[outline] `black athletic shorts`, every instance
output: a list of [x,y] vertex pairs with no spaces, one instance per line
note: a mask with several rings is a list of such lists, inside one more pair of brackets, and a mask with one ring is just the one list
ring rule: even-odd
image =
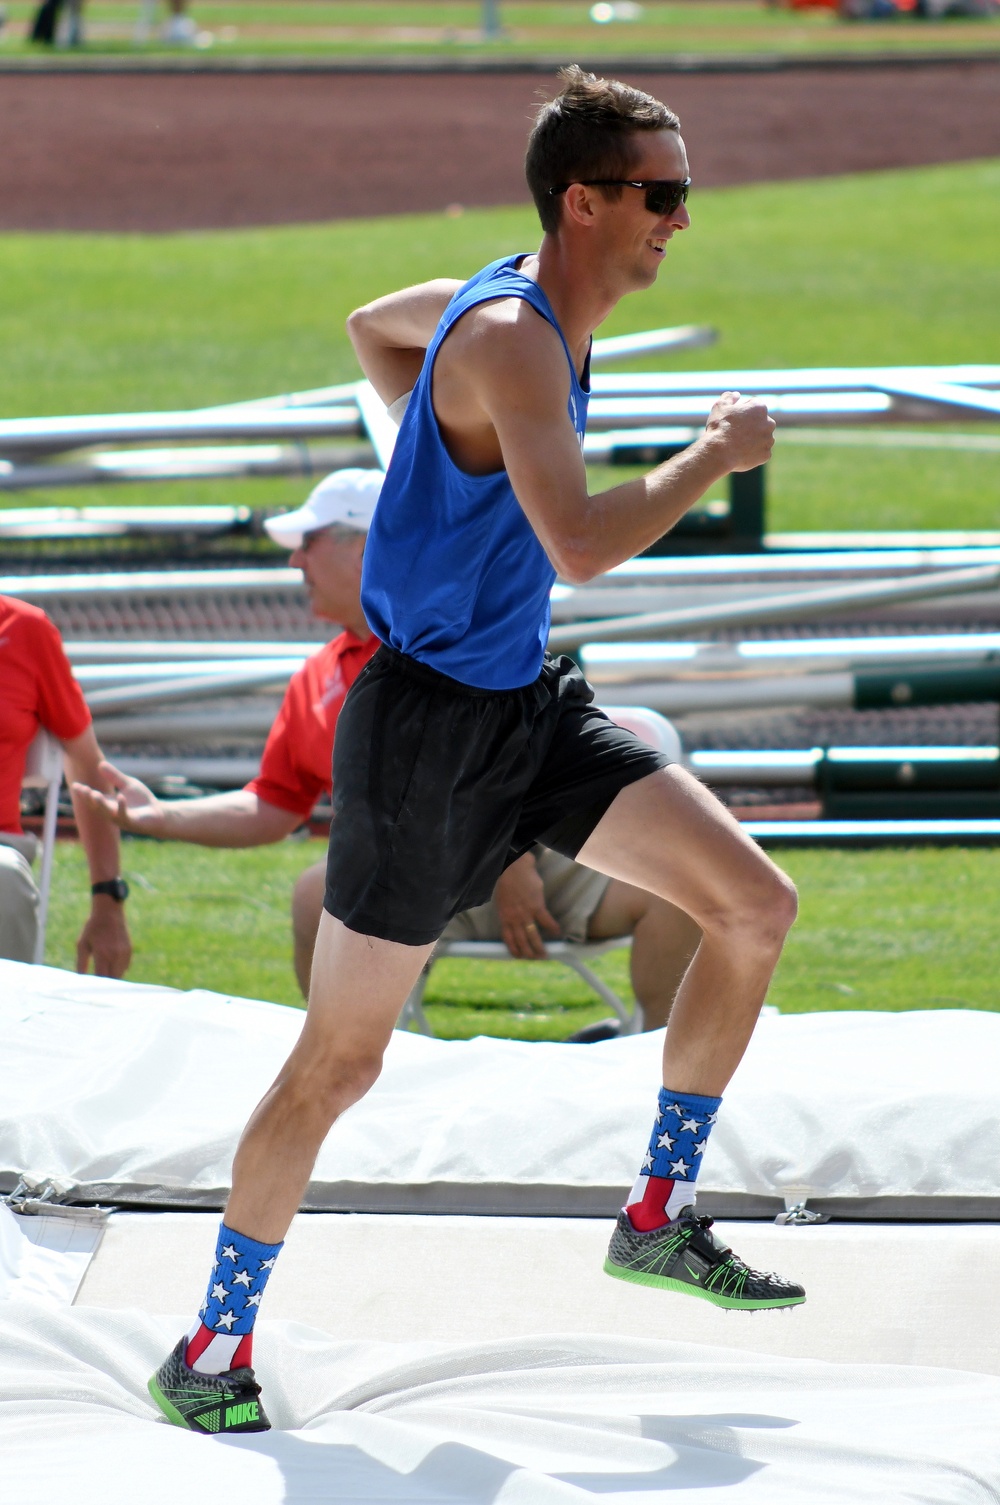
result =
[[433,943],[457,913],[488,900],[503,869],[538,842],[574,858],[621,789],[671,762],[593,706],[593,691],[570,658],[546,659],[536,682],[506,693],[469,687],[383,645],[354,681],[338,720],[333,763],[334,800],[324,905],[326,910],[356,932],[411,945]]

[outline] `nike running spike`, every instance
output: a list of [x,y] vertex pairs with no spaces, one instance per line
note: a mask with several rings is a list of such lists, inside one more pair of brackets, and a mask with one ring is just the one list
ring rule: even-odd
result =
[[172,1424],[208,1435],[267,1431],[271,1427],[259,1400],[260,1390],[251,1368],[244,1367],[218,1375],[203,1374],[191,1369],[183,1360],[185,1340],[182,1338],[173,1351],[147,1383],[150,1394]]
[[695,1216],[693,1208],[684,1208],[677,1219],[662,1228],[648,1232],[635,1231],[624,1209],[619,1215],[604,1266],[606,1273],[622,1280],[692,1294],[726,1309],[748,1310],[788,1307],[805,1302],[804,1287],[772,1274],[751,1269],[711,1232],[712,1218]]

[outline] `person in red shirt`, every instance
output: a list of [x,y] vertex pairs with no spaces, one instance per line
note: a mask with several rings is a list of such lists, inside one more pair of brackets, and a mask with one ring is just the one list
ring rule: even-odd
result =
[[[38,891],[30,869],[38,843],[23,832],[20,815],[20,796],[28,750],[40,727],[62,742],[67,779],[111,791],[112,787],[101,772],[102,757],[83,695],[73,674],[56,627],[41,609],[11,597],[0,595],[0,957],[27,962],[33,961],[37,928]],[[121,978],[130,962],[131,948],[124,912],[127,889],[120,876],[118,831],[97,815],[86,798],[75,792],[74,808],[92,885],[91,910],[77,943],[77,969],[83,973],[92,962],[96,974]]]
[[[264,523],[274,540],[292,550],[289,563],[302,571],[312,610],[319,618],[344,624],[339,636],[310,656],[293,676],[265,746],[258,775],[244,789],[163,804],[143,784],[105,763],[103,773],[118,792],[115,799],[81,789],[95,810],[128,832],[210,846],[250,847],[279,841],[305,822],[319,798],[330,791],[333,742],[338,716],[351,686],[379,645],[362,614],[360,596],[361,569],[367,530],[381,486],[382,472],[349,469],[332,473],[317,486],[302,507]],[[597,939],[632,933],[631,969],[633,986],[649,1030],[662,1026],[700,934],[688,916],[665,901],[617,880],[611,879],[540,847],[512,864],[499,879],[491,902],[458,916],[445,932],[444,939],[502,939],[515,957],[544,958],[544,938]],[[326,870],[325,860],[306,869],[295,884],[292,903],[295,971],[304,996],[308,994],[313,949],[322,909]],[[617,1031],[611,1021],[595,1037],[584,1032],[581,1038],[604,1038]]]

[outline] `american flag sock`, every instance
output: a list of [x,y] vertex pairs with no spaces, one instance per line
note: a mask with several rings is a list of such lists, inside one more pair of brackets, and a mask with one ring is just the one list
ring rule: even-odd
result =
[[675,1092],[665,1087],[660,1089],[658,1103],[659,1111],[641,1168],[626,1203],[626,1212],[636,1231],[652,1231],[675,1219],[683,1207],[694,1204],[696,1179],[712,1128],[715,1124],[722,1099]]
[[188,1366],[201,1373],[216,1374],[252,1364],[252,1330],[264,1289],[282,1244],[264,1244],[235,1231],[222,1223],[220,1227],[215,1260],[206,1298],[188,1335],[184,1358]]

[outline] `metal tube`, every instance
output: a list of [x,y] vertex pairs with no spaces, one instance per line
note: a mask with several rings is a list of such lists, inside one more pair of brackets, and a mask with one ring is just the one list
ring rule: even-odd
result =
[[85,697],[92,714],[97,712],[128,711],[139,706],[214,698],[271,687],[284,688],[289,677],[287,672],[269,668],[222,675],[188,676],[156,683],[96,690]]
[[969,387],[1000,388],[1000,364],[965,364],[948,366],[854,367],[754,369],[682,372],[595,373],[591,389],[595,396],[707,395],[715,397],[725,390],[737,390],[746,395],[762,395],[768,393],[818,393],[851,392],[873,385],[883,390],[885,382],[941,382]]
[[854,696],[854,677],[849,674],[817,674],[766,678],[653,681],[601,687],[601,700],[604,705],[640,704],[669,717],[715,712],[756,711],[793,706],[808,706],[816,708],[851,708]]
[[263,740],[271,729],[278,707],[272,700],[259,704],[228,706],[221,710],[198,712],[174,712],[127,716],[101,716],[94,720],[95,733],[102,743],[136,743],[168,744],[206,740],[240,740],[246,738]]
[[174,440],[233,439],[301,439],[339,435],[355,437],[362,431],[356,403],[348,406],[307,409],[262,409],[242,414],[220,414],[192,412],[157,412],[0,420],[0,454],[56,453],[97,444]]
[[710,326],[688,325],[597,339],[593,341],[591,351],[591,367],[606,362],[649,355],[659,352],[703,348],[714,344],[718,338],[718,331]]
[[817,590],[724,602],[700,607],[555,626],[548,637],[551,651],[564,651],[595,641],[624,641],[646,637],[659,637],[700,628],[739,625],[757,621],[807,620],[815,617],[877,606],[995,588],[1000,580],[1000,567],[992,567],[939,572],[900,580],[868,582],[824,587]]
[[64,641],[64,648],[72,665],[143,663],[161,663],[166,657],[175,662],[187,661],[226,660],[304,659],[322,646],[321,641],[288,643],[225,641],[206,642],[175,640],[137,640],[122,639],[109,641]]
[[909,667],[949,671],[986,665],[1000,654],[1000,633],[980,634],[947,633],[939,635],[915,634],[910,637],[811,638],[793,642],[786,640],[751,640],[734,644],[641,643],[632,645],[584,645],[580,658],[588,680],[593,684],[624,683],[642,679],[695,679],[724,674],[745,677],[835,670],[863,672],[876,668],[906,672]]
[[[368,444],[335,451],[301,443],[295,446],[184,447],[173,450],[140,450],[98,454],[88,463],[0,465],[0,492],[140,482],[260,476],[321,476],[333,469],[349,466],[370,467],[375,461],[374,452]],[[124,525],[116,529],[81,523],[60,528],[57,536],[69,536],[75,533],[132,531]],[[190,512],[220,510],[190,508]]]
[[[646,428],[658,424],[681,425],[704,424],[716,399],[712,396],[679,395],[675,396],[593,396],[588,405],[587,427],[590,432],[612,429]],[[894,399],[881,392],[857,391],[841,393],[778,393],[771,390],[763,393],[771,416],[781,423],[817,424],[884,420],[891,416],[902,416]],[[924,401],[940,419],[929,398]]]
[[690,754],[685,761],[692,772],[713,786],[790,786],[813,783],[817,766],[824,755],[821,748],[799,750],[729,751],[697,751]]
[[75,602],[102,601],[111,596],[139,595],[149,597],[165,597],[189,594],[232,594],[237,593],[270,594],[302,589],[302,573],[294,568],[232,569],[145,571],[0,577],[0,593],[31,601],[60,600],[70,598]]
[[356,390],[356,399],[364,428],[375,452],[380,467],[386,470],[391,459],[398,431],[396,424],[389,418],[385,404],[368,381],[358,383]]
[[217,682],[222,678],[235,676],[253,684],[255,676],[290,677],[302,664],[304,658],[287,656],[282,657],[228,660],[220,658],[206,660],[118,663],[79,665],[75,670],[75,676],[87,696],[105,688],[125,691],[126,687],[148,686],[176,681],[182,677],[197,683],[207,678]]
[[142,757],[125,756],[115,762],[122,772],[146,782],[168,779],[183,779],[193,783],[221,789],[242,787],[258,774],[259,760],[252,758]]

